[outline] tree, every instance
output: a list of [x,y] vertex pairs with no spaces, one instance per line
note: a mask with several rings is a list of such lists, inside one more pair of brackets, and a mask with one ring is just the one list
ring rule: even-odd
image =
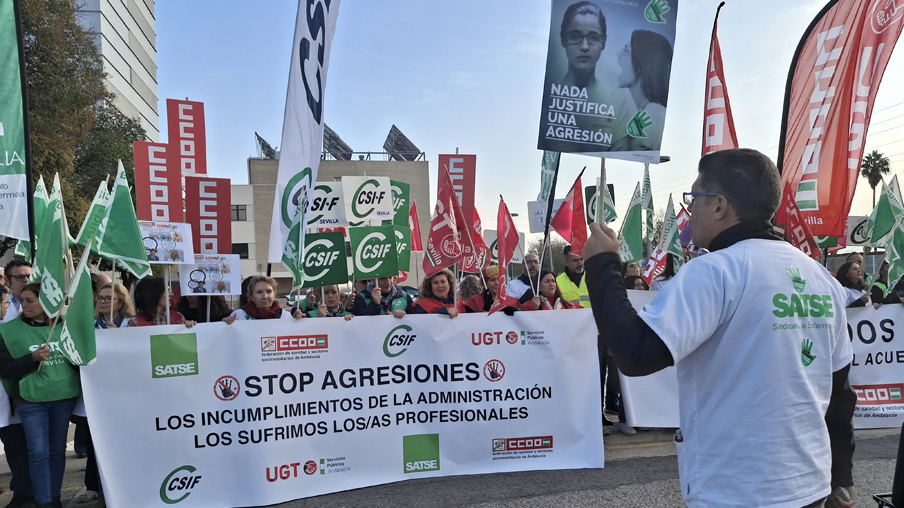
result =
[[[96,108],[94,121],[86,136],[76,147],[74,165],[79,177],[74,183],[74,191],[79,195],[93,197],[99,182],[110,176],[115,177],[118,161],[122,161],[129,181],[134,183],[134,164],[133,141],[147,140],[147,135],[139,120],[127,117],[111,103],[101,103]],[[135,199],[133,187],[133,203]]]
[[528,253],[533,253],[542,258],[541,270],[550,270],[550,258],[553,266],[553,271],[558,274],[564,270],[564,256],[563,249],[568,243],[563,239],[557,236],[551,234],[549,238],[546,254],[541,256],[541,251],[543,247],[543,241],[542,237],[529,242],[528,247]]
[[78,143],[87,135],[95,116],[97,102],[113,98],[105,88],[102,61],[92,35],[86,32],[76,21],[76,3],[71,0],[21,0],[24,48],[30,125],[32,165],[35,178],[43,175],[46,182],[52,182],[55,172],[60,174],[67,219],[70,225],[80,224],[96,190],[97,182],[93,182],[90,192],[84,195],[77,193],[77,182],[81,181],[75,170],[75,154]]
[[876,187],[882,180],[882,176],[888,173],[890,169],[889,159],[876,150],[874,150],[863,159],[861,167],[861,175],[868,180],[873,192],[873,207],[875,207],[876,201]]

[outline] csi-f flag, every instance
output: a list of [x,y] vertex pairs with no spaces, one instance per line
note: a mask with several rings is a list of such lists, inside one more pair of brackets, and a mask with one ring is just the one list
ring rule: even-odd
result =
[[[888,281],[898,281],[904,274],[904,230],[901,223],[898,223],[893,232],[886,251],[886,260],[889,264]],[[895,284],[891,283],[886,285],[884,292],[887,297],[888,290]]]
[[19,2],[3,0],[0,4],[0,91],[0,158],[0,185],[3,189],[3,206],[0,210],[0,235],[30,242],[28,214],[28,186],[27,175],[31,170],[27,152],[26,105],[24,99],[24,63],[20,58],[20,41],[17,31],[17,15],[14,7]]
[[[42,175],[37,182],[33,196],[33,207],[36,230],[40,229],[46,209],[50,200]],[[31,243],[27,240],[20,240],[17,244],[15,255],[19,255],[25,258],[28,262],[32,262],[32,252]],[[40,231],[36,231],[34,237],[36,244]]]
[[[84,220],[75,242],[78,246],[86,247],[89,241],[96,237],[97,231],[106,214],[106,210],[109,205],[111,196],[107,187],[107,180],[101,182]],[[92,243],[93,253],[96,253],[96,243]]]
[[629,263],[643,260],[643,237],[642,228],[643,218],[641,184],[638,182],[629,205],[628,209],[619,234],[619,240],[620,246],[619,251],[620,257],[623,263]]
[[[324,119],[323,112],[327,73],[329,65],[331,43],[335,30],[340,0],[299,0],[291,58],[280,154],[270,233],[268,262],[282,263],[286,244],[301,202],[310,203],[317,176],[323,145]],[[300,239],[295,245],[304,246],[304,228],[300,228]]]
[[726,2],[721,2],[717,9],[716,17],[713,26],[706,80],[704,107],[704,118],[702,142],[702,155],[719,150],[738,148],[738,144],[723,69],[721,51],[717,33],[717,23],[719,12]]
[[646,213],[646,234],[645,239],[653,239],[653,220],[654,208],[652,196],[651,183],[649,173],[649,165],[645,163],[644,172],[644,176],[642,192],[642,208]]
[[290,271],[293,279],[292,290],[294,290],[302,287],[304,283],[304,251],[303,247],[306,240],[305,229],[302,225],[305,221],[305,212],[307,208],[307,201],[306,196],[302,195],[299,200],[296,212],[293,217],[293,221],[288,236],[285,241],[281,262],[286,269]]
[[35,264],[40,274],[41,289],[40,300],[41,305],[48,317],[56,317],[59,313],[63,303],[65,289],[64,270],[64,260],[68,246],[67,232],[64,230],[63,207],[59,177],[55,175],[49,203],[42,222],[38,244],[35,256],[36,260]]
[[537,200],[541,203],[545,204],[549,201],[551,193],[553,189],[553,182],[559,165],[560,153],[552,151],[544,151],[541,167],[541,185]]
[[872,246],[881,248],[885,246],[886,238],[893,229],[898,221],[904,214],[904,208],[892,191],[882,180],[882,191],[878,202],[868,219],[867,226],[868,237]]
[[106,212],[97,229],[96,238],[98,255],[107,260],[111,261],[115,260],[117,264],[131,273],[138,278],[143,278],[151,274],[150,266],[148,261],[131,196],[125,170],[121,161],[119,161],[117,175]]
[[303,287],[311,287],[338,284],[346,284],[348,280],[348,268],[345,247],[345,235],[340,232],[329,232],[327,233],[312,233],[305,236],[304,279]]
[[613,221],[618,217],[615,206],[614,201],[609,190],[608,184],[604,186],[604,198],[603,221],[608,224]]
[[96,348],[94,310],[94,303],[91,276],[87,266],[90,251],[93,247],[93,239],[89,239],[88,243],[82,256],[67,295],[70,302],[64,313],[60,342],[62,353],[73,365],[89,365],[96,360]]

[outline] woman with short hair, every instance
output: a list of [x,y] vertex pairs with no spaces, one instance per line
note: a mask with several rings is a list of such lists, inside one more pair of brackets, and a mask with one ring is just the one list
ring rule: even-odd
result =
[[282,309],[279,304],[276,293],[277,283],[273,278],[262,275],[256,275],[250,280],[248,286],[247,301],[243,307],[234,311],[230,316],[223,318],[223,321],[230,325],[237,320],[282,319],[291,319],[290,314]]

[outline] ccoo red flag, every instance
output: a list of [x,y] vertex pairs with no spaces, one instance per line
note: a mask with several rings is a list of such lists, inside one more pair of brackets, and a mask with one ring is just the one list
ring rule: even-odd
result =
[[497,214],[497,253],[500,273],[497,295],[488,313],[490,315],[507,307],[519,307],[519,302],[515,299],[506,295],[506,280],[507,266],[513,257],[520,240],[519,235],[514,226],[512,218],[504,201],[500,195],[500,202]]
[[578,256],[583,257],[583,247],[588,239],[586,219],[583,197],[581,180],[583,169],[578,176],[563,203],[558,210],[554,218],[550,221],[550,225],[571,245],[571,252]]
[[416,201],[412,200],[412,204],[409,213],[409,226],[412,232],[411,237],[411,252],[423,252],[422,238],[420,228],[416,205]]
[[783,194],[781,203],[775,219],[776,224],[785,227],[785,236],[788,241],[811,258],[818,259],[821,254],[818,244],[813,237],[794,200],[794,194],[790,186],[786,186]]
[[428,236],[423,265],[426,277],[430,277],[443,269],[453,265],[462,259],[463,248],[459,235],[457,223],[461,214],[459,205],[447,171],[441,170],[438,185],[436,205]]
[[725,2],[722,2],[718,7],[714,23],[707,71],[702,145],[702,155],[721,150],[738,148],[738,144],[732,116],[728,92],[724,76],[720,46],[717,33],[717,26],[718,14]]

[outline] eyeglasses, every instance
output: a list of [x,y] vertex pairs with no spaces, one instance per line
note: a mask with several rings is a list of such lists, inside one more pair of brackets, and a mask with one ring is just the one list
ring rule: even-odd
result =
[[114,297],[110,296],[97,296],[96,299],[99,302],[105,303],[109,303],[113,301]]
[[540,264],[538,260],[525,260],[525,264],[530,265],[538,265]]
[[564,35],[563,39],[567,45],[578,45],[582,43],[585,38],[587,40],[588,44],[596,46],[601,46],[605,40],[605,37],[601,34],[597,32],[591,32],[587,34],[584,34],[577,30],[573,30],[568,32]]
[[12,275],[8,278],[15,280],[22,282],[23,282],[27,281],[30,277],[30,275]]
[[699,192],[683,192],[683,200],[684,204],[688,206],[692,206],[696,197],[711,197],[718,196],[722,195],[717,193]]

